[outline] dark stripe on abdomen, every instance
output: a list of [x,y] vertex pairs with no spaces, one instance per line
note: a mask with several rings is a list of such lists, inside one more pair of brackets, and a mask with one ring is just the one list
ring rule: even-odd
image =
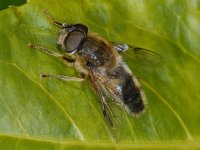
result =
[[124,104],[126,105],[130,112],[135,113],[133,114],[138,114],[144,110],[144,104],[141,94],[140,89],[137,87],[136,87],[132,76],[127,76],[129,77],[124,78],[122,84],[122,93]]

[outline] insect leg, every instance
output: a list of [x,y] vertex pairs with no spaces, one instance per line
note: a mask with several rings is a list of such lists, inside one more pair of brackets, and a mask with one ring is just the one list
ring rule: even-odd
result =
[[65,61],[69,63],[73,63],[76,61],[73,59],[67,58],[67,57],[58,53],[52,51],[46,48],[42,47],[41,46],[30,43],[28,45],[29,48],[37,49],[44,52],[49,55],[59,58],[60,58]]
[[115,126],[114,125],[114,124],[109,113],[109,109],[110,109],[106,101],[105,102],[105,98],[103,101],[103,105],[102,103],[104,109],[103,110],[103,114],[106,119],[111,127]]
[[63,24],[59,22],[54,20],[52,16],[51,17],[46,9],[43,10],[43,11],[45,15],[49,18],[52,23],[60,27],[64,26],[63,25]]
[[65,81],[83,81],[84,79],[85,78],[80,78],[67,76],[61,75],[52,75],[46,74],[42,74],[41,73],[40,78],[46,78],[55,79],[59,79]]

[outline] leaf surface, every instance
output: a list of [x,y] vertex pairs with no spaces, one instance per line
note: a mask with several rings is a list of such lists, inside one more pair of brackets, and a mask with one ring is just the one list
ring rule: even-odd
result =
[[[199,147],[200,105],[200,85],[198,81],[200,72],[200,40],[199,1],[149,1],[145,0],[141,1],[99,0],[91,1],[87,0],[69,1],[60,0],[56,1],[47,1],[31,0],[26,4],[19,7],[12,7],[0,12],[0,99],[0,145],[1,149],[66,149],[71,148],[78,149],[81,147],[87,149],[130,149],[134,148],[151,149],[156,147],[161,148],[195,148]],[[143,66],[132,61],[131,56],[127,55],[126,60],[131,69],[137,77],[141,78],[142,89],[144,90],[148,103],[146,111],[141,117],[135,118],[127,114],[124,119],[122,134],[116,144],[113,136],[102,115],[100,103],[96,94],[89,81],[79,82],[65,82],[58,80],[41,80],[38,75],[42,73],[51,74],[61,74],[71,76],[79,76],[78,72],[72,67],[68,67],[60,61],[41,52],[28,48],[27,45],[30,42],[41,45],[54,51],[60,52],[56,45],[57,35],[59,28],[53,25],[41,11],[46,8],[53,17],[60,22],[75,23],[82,23],[88,25],[90,31],[95,32],[107,39],[111,41],[123,42],[155,51],[163,57],[163,64],[158,67]]]

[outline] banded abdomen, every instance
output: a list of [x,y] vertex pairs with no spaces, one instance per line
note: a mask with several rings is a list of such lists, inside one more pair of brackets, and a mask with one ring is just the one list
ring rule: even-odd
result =
[[136,84],[133,79],[133,78],[135,78],[130,75],[127,76],[127,77],[122,80],[121,84],[121,88],[123,100],[123,102],[126,107],[131,113],[138,114],[142,112],[143,112],[145,106],[144,101],[144,99],[140,89]]
[[145,103],[144,96],[140,88],[140,86],[138,80],[134,77],[132,73],[128,67],[125,63],[122,63],[116,67],[111,71],[108,72],[108,75],[109,81],[106,86],[111,93],[113,94],[114,92],[115,99],[118,98],[118,100],[117,101],[124,105],[127,111],[133,114],[133,115],[137,115],[144,111],[145,107]]

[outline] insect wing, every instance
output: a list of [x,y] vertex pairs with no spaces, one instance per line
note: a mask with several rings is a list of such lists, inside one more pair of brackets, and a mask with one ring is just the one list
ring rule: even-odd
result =
[[107,111],[108,115],[110,119],[107,119],[107,123],[110,131],[113,137],[113,138],[117,143],[122,141],[127,138],[127,135],[129,135],[130,137],[131,129],[128,122],[129,121],[127,115],[131,115],[126,113],[125,107],[119,95],[116,91],[117,88],[112,88],[110,87],[115,87],[119,85],[114,82],[110,82],[107,84],[111,85],[109,87],[102,84],[101,87],[103,90],[106,97]]
[[109,107],[109,115],[111,119],[113,126],[109,126],[109,129],[112,134],[113,138],[114,139],[116,143],[121,143],[129,141],[136,135],[133,135],[132,126],[130,126],[130,120],[128,119],[134,119],[131,117],[127,117],[131,115],[127,113],[125,109],[125,105],[118,103],[114,97],[109,94],[109,97],[107,99],[107,103]]
[[126,58],[130,59],[132,62],[133,60],[135,64],[143,65],[141,66],[145,67],[158,67],[162,65],[163,61],[163,59],[161,55],[156,52],[146,49],[135,46],[114,42],[110,42],[113,44],[113,48],[117,50],[119,53],[124,54]]
[[109,125],[109,129],[113,137],[113,139],[117,142],[118,140],[119,142],[122,137],[124,126],[124,118],[125,112],[123,112],[123,109],[113,101],[111,100],[109,101],[107,97],[107,102],[109,107],[108,112],[112,122],[112,126]]
[[129,49],[127,51],[127,55],[125,55],[131,58],[129,59],[133,59],[136,62],[140,64],[148,66],[157,67],[161,65],[162,64],[162,60],[163,60],[161,56],[157,53],[153,51],[146,49],[141,48],[133,46],[129,46]]

